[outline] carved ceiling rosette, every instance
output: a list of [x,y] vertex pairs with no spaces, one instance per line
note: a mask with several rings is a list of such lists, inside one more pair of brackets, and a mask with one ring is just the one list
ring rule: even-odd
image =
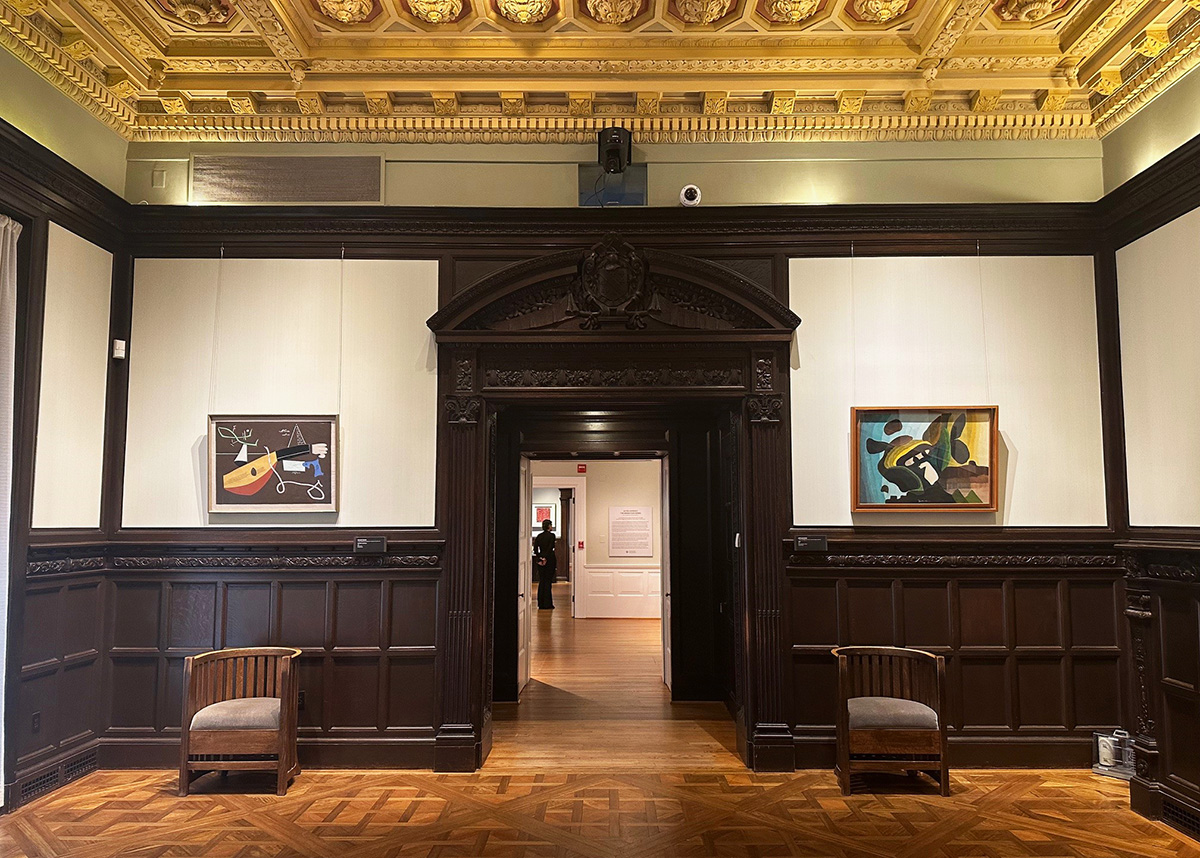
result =
[[642,5],[642,0],[587,0],[586,6],[589,14],[596,20],[602,23],[616,25],[627,23],[637,15]]
[[227,23],[233,15],[233,7],[229,0],[158,0],[160,7],[169,15],[191,26],[219,25]]
[[1007,22],[1026,22],[1033,23],[1043,19],[1053,12],[1057,4],[1056,0],[1005,0],[997,6],[997,13],[1001,19]]
[[463,10],[462,0],[408,0],[409,8],[416,17],[428,23],[436,24],[449,23],[457,20]]
[[355,24],[362,23],[372,16],[375,6],[374,0],[317,0],[317,4],[321,13],[331,19],[343,24]]
[[853,9],[858,18],[869,23],[886,23],[898,17],[906,11],[910,0],[854,0]]
[[727,14],[732,6],[732,0],[676,0],[676,8],[678,16],[685,22],[693,24],[712,24]]
[[497,9],[504,18],[515,23],[524,24],[543,22],[550,14],[554,7],[553,0],[498,0]]
[[792,24],[798,23],[811,17],[820,8],[820,0],[767,0],[763,9],[765,16],[772,22]]

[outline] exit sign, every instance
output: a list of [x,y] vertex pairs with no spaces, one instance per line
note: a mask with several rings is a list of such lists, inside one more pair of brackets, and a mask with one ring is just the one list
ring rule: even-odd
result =
[[577,473],[586,474],[587,470],[587,464],[577,464]]

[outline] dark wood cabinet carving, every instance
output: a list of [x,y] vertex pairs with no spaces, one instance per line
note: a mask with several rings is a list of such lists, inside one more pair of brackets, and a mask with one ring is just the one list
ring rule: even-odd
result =
[[1163,820],[1193,836],[1200,836],[1200,544],[1148,544],[1133,542],[1127,544],[1129,576],[1125,614],[1128,624],[1134,671],[1135,775],[1131,783],[1132,808],[1151,818]]

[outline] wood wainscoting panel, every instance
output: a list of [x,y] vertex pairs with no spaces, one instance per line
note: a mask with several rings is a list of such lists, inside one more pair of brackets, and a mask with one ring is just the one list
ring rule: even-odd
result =
[[8,721],[14,728],[7,738],[16,749],[16,766],[22,773],[55,762],[92,742],[100,731],[101,663],[104,611],[103,586],[94,571],[61,574],[46,568],[36,567],[38,574],[28,577],[24,593],[27,610],[22,628],[22,642],[17,688],[10,698],[15,704],[16,718]]
[[121,768],[172,764],[177,754],[185,657],[216,648],[256,645],[296,645],[304,651],[296,666],[303,701],[298,720],[302,761],[311,765],[428,767],[432,764],[434,739],[441,716],[439,602],[441,571],[437,542],[406,546],[398,540],[393,552],[378,557],[284,549],[223,548],[218,552],[198,545],[158,547],[159,556],[146,555],[147,547],[117,556],[109,546],[86,545],[40,549],[23,587],[22,659],[10,717],[15,780],[10,794],[17,805],[99,766]]
[[832,759],[836,672],[831,647],[851,645],[911,646],[946,656],[949,689],[946,710],[951,743],[950,758],[955,765],[1091,765],[1091,731],[1122,725],[1127,707],[1126,657],[1115,629],[1123,599],[1123,565],[1111,548],[1038,549],[989,546],[985,555],[962,546],[933,545],[919,552],[909,545],[901,555],[876,547],[846,554],[793,554],[788,567],[792,639],[793,719],[798,765],[828,764]]

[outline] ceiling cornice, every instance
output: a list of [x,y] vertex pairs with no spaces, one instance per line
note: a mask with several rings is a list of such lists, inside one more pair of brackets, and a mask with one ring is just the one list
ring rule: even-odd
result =
[[626,28],[591,20],[578,0],[556,0],[556,14],[538,25],[508,22],[485,0],[468,0],[461,21],[437,26],[396,14],[426,0],[393,0],[361,26],[342,27],[305,0],[238,0],[220,27],[185,27],[165,14],[177,0],[0,0],[0,44],[118,133],[130,141],[415,142],[591,142],[597,129],[616,123],[630,129],[639,143],[674,142],[1093,139],[1107,135],[1200,61],[1200,0],[1060,0],[1042,22],[1012,24],[1000,4],[979,0],[916,0],[885,24],[860,20],[855,0],[821,0],[820,10],[795,25],[766,25],[756,0],[734,0],[726,17],[707,25],[684,25],[672,4],[646,4]]

